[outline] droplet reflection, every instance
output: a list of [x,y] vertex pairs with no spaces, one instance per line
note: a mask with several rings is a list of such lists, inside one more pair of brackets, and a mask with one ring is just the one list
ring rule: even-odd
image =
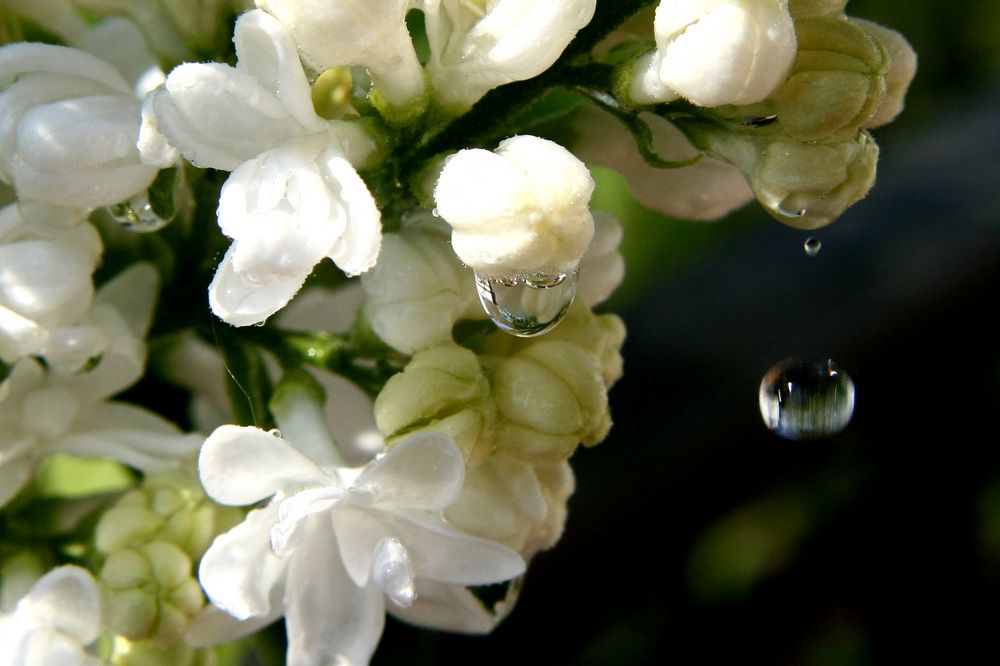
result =
[[816,256],[820,252],[822,245],[821,241],[814,237],[808,237],[805,241],[803,246],[806,254],[811,257]]
[[759,388],[759,403],[762,416],[767,427],[780,436],[787,439],[798,440],[819,438],[836,434],[844,429],[852,417],[855,401],[855,388],[851,378],[830,359],[806,361],[794,359],[778,362],[765,375]]
[[126,201],[107,208],[111,216],[125,228],[131,231],[142,233],[149,233],[157,231],[167,225],[168,221],[157,215],[153,209],[146,192],[141,192]]
[[566,313],[576,294],[578,270],[567,274],[551,275],[538,274],[525,277],[507,278],[484,278],[477,275],[475,279],[480,301],[485,311],[498,327],[514,336],[529,337],[543,334],[559,323]]

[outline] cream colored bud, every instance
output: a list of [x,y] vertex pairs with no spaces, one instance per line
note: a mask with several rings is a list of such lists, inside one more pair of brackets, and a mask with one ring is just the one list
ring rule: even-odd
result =
[[819,16],[838,16],[842,17],[848,0],[789,0],[789,12],[794,19]]
[[799,50],[789,76],[773,96],[775,110],[785,132],[797,140],[808,141],[853,136],[859,127],[869,122],[881,105],[886,95],[886,75],[889,71],[889,55],[879,42],[859,27],[845,20],[833,18],[809,18],[795,21]]
[[482,278],[500,278],[566,274],[576,269],[594,234],[594,223],[588,207],[594,183],[584,164],[567,150],[554,142],[531,136],[517,136],[502,142],[494,152],[480,149],[462,150],[446,160],[433,193],[438,212],[453,228],[452,245],[459,258]]
[[631,88],[634,101],[641,103],[669,101],[669,90],[700,106],[713,107],[728,104],[750,104],[766,98],[784,78],[795,56],[795,31],[785,0],[661,0],[657,8],[654,24],[657,51],[634,66],[633,75],[639,85]]
[[866,132],[859,132],[855,139],[831,145],[790,142],[775,142],[768,146],[751,182],[759,201],[772,216],[791,226],[804,229],[815,229],[831,223],[848,207],[864,197],[874,183],[878,153],[878,146]]
[[534,464],[556,464],[568,458],[579,443],[594,445],[606,436],[611,424],[606,391],[597,359],[581,347],[565,341],[543,339],[498,362],[493,368],[493,397],[497,407],[498,419],[494,435],[496,447],[512,457]]
[[451,436],[468,461],[477,461],[489,451],[482,448],[491,441],[486,435],[492,425],[494,409],[489,397],[490,391],[489,384],[477,357],[473,352],[453,344],[445,344],[416,353],[403,371],[391,377],[375,401],[374,408],[375,421],[379,429],[389,437],[397,437],[417,431],[426,430],[443,433]]
[[894,30],[866,20],[851,18],[849,21],[880,42],[890,56],[890,64],[886,79],[887,89],[885,98],[875,114],[862,124],[862,127],[871,128],[882,126],[894,120],[904,107],[906,93],[917,71],[917,54],[903,35]]

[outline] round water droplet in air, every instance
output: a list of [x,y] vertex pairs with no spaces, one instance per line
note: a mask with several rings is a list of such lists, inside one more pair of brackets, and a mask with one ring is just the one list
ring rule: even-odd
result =
[[836,434],[844,429],[852,417],[855,401],[855,387],[849,376],[830,359],[805,361],[793,359],[776,363],[765,375],[759,388],[759,405],[765,424],[778,435],[787,439],[799,440],[819,438]]
[[805,241],[803,246],[806,254],[811,257],[816,256],[820,252],[822,245],[821,241],[814,237],[808,237]]
[[126,201],[107,208],[111,216],[125,228],[132,232],[148,233],[157,231],[167,225],[168,221],[158,216],[154,211],[145,192],[141,192]]
[[511,334],[521,337],[529,337],[543,334],[559,323],[566,313],[576,294],[578,270],[567,274],[549,275],[538,274],[524,277],[508,278],[484,278],[477,275],[475,280],[480,301],[485,311],[498,327]]

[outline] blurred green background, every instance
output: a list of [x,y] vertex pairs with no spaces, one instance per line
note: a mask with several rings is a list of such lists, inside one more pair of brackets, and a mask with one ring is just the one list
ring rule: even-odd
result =
[[[969,2],[851,0],[848,12],[903,31],[919,53],[920,67],[904,113],[894,124],[876,131],[882,154],[875,190],[834,225],[815,234],[824,245],[813,259],[801,250],[807,234],[779,225],[752,205],[723,222],[706,224],[665,220],[629,200],[619,176],[602,171],[594,205],[617,212],[625,225],[626,281],[608,310],[622,313],[629,330],[625,377],[611,393],[615,429],[603,444],[573,457],[578,483],[563,541],[533,562],[517,609],[490,637],[434,635],[391,621],[373,664],[651,664],[670,663],[869,664],[938,659],[945,663],[996,663],[1000,650],[1000,436],[1000,337],[994,314],[1000,298],[1000,1]],[[756,405],[759,380],[771,364],[788,357],[833,358],[856,380],[858,408],[847,431],[828,439],[792,443],[767,432]]]

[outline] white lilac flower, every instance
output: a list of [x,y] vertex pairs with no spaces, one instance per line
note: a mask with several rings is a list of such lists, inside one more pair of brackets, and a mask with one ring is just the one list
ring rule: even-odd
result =
[[624,259],[618,250],[623,234],[622,225],[614,215],[596,210],[593,214],[595,225],[595,233],[591,243],[581,260],[577,296],[582,298],[590,307],[595,307],[605,301],[617,289],[624,277],[625,269]]
[[661,0],[656,11],[654,25],[656,50],[636,62],[630,96],[637,103],[665,102],[681,96],[700,106],[713,107],[728,104],[749,104],[763,100],[783,81],[795,57],[796,45],[794,26],[785,0]]
[[28,664],[58,664],[62,666],[98,666],[103,662],[86,649],[95,641],[103,628],[101,596],[97,583],[89,572],[77,566],[67,565],[54,569],[39,579],[10,612],[0,612],[0,666],[22,666]]
[[102,350],[101,335],[83,323],[93,296],[92,274],[102,253],[102,243],[95,229],[87,224],[80,224],[84,217],[83,211],[35,203],[12,204],[0,210],[0,359],[9,364],[27,355],[44,356],[48,364],[62,371],[74,371]]
[[423,74],[406,26],[405,17],[412,0],[366,0],[362,2],[347,2],[340,0],[255,0],[256,5],[281,21],[291,34],[307,62],[319,72],[335,67],[354,65],[364,66],[371,72],[376,88],[391,105],[402,106],[424,96]]
[[491,89],[507,83],[529,79],[548,69],[558,58],[579,30],[591,21],[597,0],[564,0],[559,2],[532,0],[421,0],[431,52],[427,67],[435,95],[444,106],[461,109],[470,106]]
[[452,245],[457,255],[482,278],[564,274],[576,269],[593,236],[594,224],[588,206],[594,183],[584,164],[557,143],[531,136],[517,136],[502,142],[494,152],[481,149],[463,150],[447,158],[434,192],[437,211],[453,228]]
[[348,274],[361,274],[375,263],[381,240],[380,216],[374,200],[351,163],[365,160],[373,148],[372,140],[356,125],[321,119],[313,109],[309,87],[292,38],[277,20],[259,9],[240,16],[234,32],[238,66],[187,63],[172,70],[163,88],[152,94],[151,109],[157,130],[194,165],[233,171],[223,187],[217,212],[222,232],[234,239],[210,286],[211,309],[226,322],[240,326],[261,322],[289,302],[318,261],[327,256]]
[[450,585],[477,585],[507,580],[524,572],[521,556],[496,543],[472,537],[449,526],[440,513],[456,500],[464,480],[464,462],[453,442],[438,434],[418,434],[398,444],[364,468],[351,469],[317,465],[281,437],[253,428],[222,426],[206,440],[199,462],[203,485],[214,500],[227,505],[249,505],[271,497],[267,506],[251,511],[244,522],[216,539],[202,560],[199,577],[210,600],[236,618],[258,623],[285,615],[289,640],[288,663],[294,666],[323,663],[364,664],[370,659],[382,630],[386,605],[404,607],[415,602],[417,584],[423,580]]
[[37,43],[14,43],[0,49],[0,178],[12,184],[20,196],[62,205],[91,208],[118,203],[147,188],[157,174],[157,167],[142,163],[136,146],[141,121],[140,102],[132,87],[114,67],[97,57],[76,49]]
[[198,448],[199,437],[186,435],[166,419],[137,406],[107,399],[133,383],[142,375],[146,348],[142,340],[148,320],[156,283],[155,271],[147,265],[139,265],[126,271],[99,291],[88,319],[97,328],[106,344],[97,364],[92,370],[70,375],[62,375],[46,370],[32,358],[23,358],[13,365],[10,374],[0,385],[0,507],[26,484],[36,465],[47,456],[56,453],[66,453],[77,456],[110,458],[143,470],[175,468]]
[[[626,128],[608,113],[593,105],[583,105],[573,112],[567,121],[575,139],[570,148],[586,162],[615,169],[625,176],[629,190],[638,202],[651,209],[680,219],[697,220],[716,220],[753,200],[753,194],[739,169],[721,160],[706,156],[686,167],[670,169],[654,167],[643,158]],[[645,112],[641,117],[651,130],[654,150],[665,160],[684,161],[699,153],[677,128],[664,118]]]

